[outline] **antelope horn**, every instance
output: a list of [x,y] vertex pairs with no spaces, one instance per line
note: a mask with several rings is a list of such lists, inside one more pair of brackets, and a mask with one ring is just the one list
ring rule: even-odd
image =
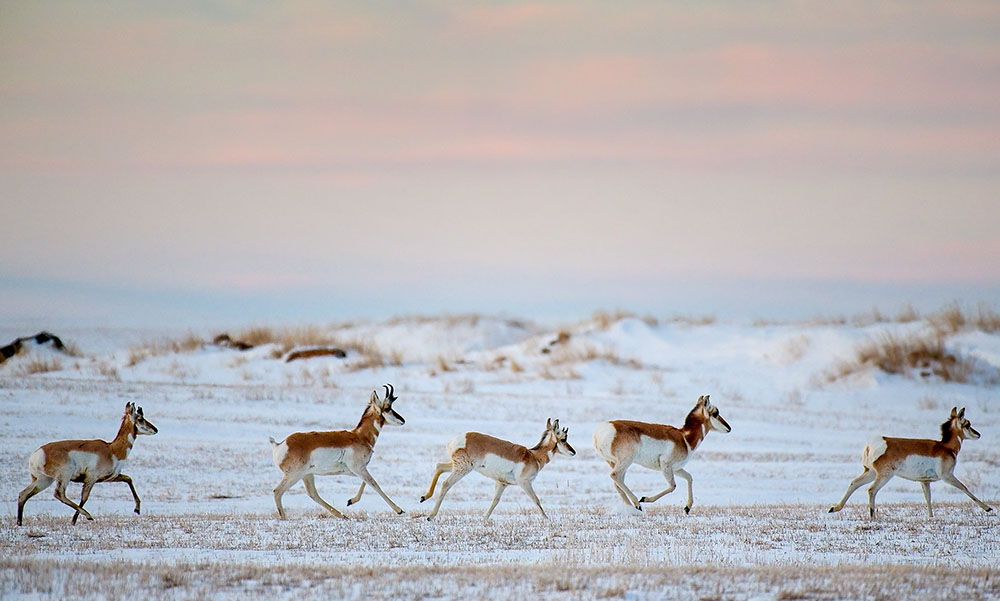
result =
[[390,400],[391,396],[390,390],[388,385],[382,385],[385,390],[385,394],[384,397],[386,401]]
[[387,384],[388,389],[387,387],[389,398],[389,399],[394,401],[397,397],[395,396],[394,389],[393,385],[390,383],[391,384]]

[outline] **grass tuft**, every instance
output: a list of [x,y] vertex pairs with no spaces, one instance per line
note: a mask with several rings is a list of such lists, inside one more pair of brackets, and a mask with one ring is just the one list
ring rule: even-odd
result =
[[877,337],[863,343],[857,347],[855,360],[839,363],[828,376],[828,382],[840,379],[870,368],[876,368],[888,374],[915,376],[926,378],[936,376],[947,382],[967,382],[975,366],[973,361],[946,350],[944,337],[940,334],[900,336],[889,333],[883,333]]

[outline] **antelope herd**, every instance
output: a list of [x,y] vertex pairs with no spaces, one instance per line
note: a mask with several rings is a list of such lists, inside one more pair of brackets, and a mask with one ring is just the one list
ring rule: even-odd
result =
[[[683,468],[711,430],[729,434],[732,429],[706,395],[700,397],[681,427],[627,420],[604,421],[594,430],[593,441],[597,453],[608,463],[614,488],[625,504],[642,512],[642,503],[653,503],[676,488],[675,476],[687,481],[686,514],[693,507],[692,476]],[[368,470],[378,436],[385,425],[402,426],[406,420],[392,408],[396,399],[393,386],[387,383],[383,397],[373,390],[358,425],[350,430],[293,433],[280,442],[270,438],[273,460],[284,476],[274,489],[274,499],[280,519],[287,518],[281,502],[284,492],[302,479],[309,497],[337,517],[346,517],[317,494],[315,475],[352,474],[361,480],[360,489],[346,504],[358,503],[367,485],[372,487],[398,515],[405,511],[388,497]],[[138,435],[154,435],[159,430],[143,416],[142,408],[128,402],[117,435],[110,443],[102,440],[68,440],[47,443],[31,453],[28,461],[31,483],[18,494],[17,524],[21,526],[25,502],[55,482],[55,498],[74,509],[73,525],[80,514],[94,520],[84,506],[96,482],[125,482],[133,495],[136,515],[140,513],[140,500],[130,477],[121,471]],[[420,497],[420,503],[432,498],[440,476],[450,471],[427,518],[434,519],[447,492],[463,477],[474,470],[496,481],[494,496],[483,520],[488,520],[507,486],[516,484],[530,497],[543,517],[548,518],[531,484],[555,453],[571,456],[577,454],[568,441],[568,428],[560,427],[559,420],[548,419],[540,441],[530,448],[479,432],[468,432],[453,438],[446,447],[450,460],[437,464],[427,493]],[[894,475],[921,483],[929,517],[931,510],[930,482],[942,480],[962,491],[986,512],[993,511],[952,474],[963,440],[981,438],[965,415],[965,409],[952,408],[950,418],[941,426],[942,440],[876,437],[862,451],[863,473],[851,482],[844,497],[828,511],[840,511],[853,492],[869,482],[869,516],[875,518],[875,495]],[[638,497],[624,482],[625,471],[634,463],[662,472],[668,487],[654,495]],[[66,486],[70,481],[84,483],[79,505],[66,497]]]

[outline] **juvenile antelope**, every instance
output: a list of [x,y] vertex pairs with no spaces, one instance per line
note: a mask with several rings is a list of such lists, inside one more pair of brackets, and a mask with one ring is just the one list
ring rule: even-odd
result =
[[[76,523],[81,512],[88,520],[93,520],[92,515],[83,508],[96,482],[125,482],[129,486],[135,502],[135,513],[140,514],[140,501],[131,478],[121,471],[138,435],[155,435],[158,429],[143,417],[143,409],[130,402],[126,406],[119,430],[113,441],[95,440],[70,440],[50,442],[37,449],[30,455],[28,463],[31,480],[30,484],[20,492],[18,501],[17,524],[22,525],[23,508],[27,500],[56,481],[55,498],[76,510],[71,523]],[[83,483],[82,496],[78,506],[66,496],[65,489],[70,481]]]
[[521,445],[476,432],[469,432],[452,439],[446,447],[451,460],[438,464],[428,492],[420,498],[420,503],[432,497],[439,477],[446,472],[451,472],[443,484],[436,503],[428,516],[428,521],[435,517],[446,494],[459,480],[473,470],[495,480],[495,493],[491,504],[483,520],[488,520],[506,487],[514,483],[522,488],[537,506],[543,517],[547,517],[532,487],[532,482],[539,472],[550,460],[554,452],[570,456],[575,455],[575,450],[567,443],[568,428],[559,428],[559,421],[548,419],[540,442],[530,449]]
[[894,475],[921,483],[929,517],[932,515],[930,483],[942,480],[963,492],[985,511],[989,512],[993,509],[977,498],[953,473],[962,442],[965,438],[980,439],[980,433],[973,428],[969,420],[965,419],[965,409],[953,408],[948,420],[941,425],[942,440],[893,438],[881,436],[873,438],[866,446],[862,455],[864,472],[852,481],[840,502],[830,508],[828,512],[836,512],[842,509],[850,496],[860,487],[868,483],[872,483],[868,490],[870,517],[875,518],[875,498],[877,493]]
[[[687,481],[687,503],[683,510],[688,514],[693,504],[692,477],[683,467],[711,429],[726,433],[731,432],[731,427],[720,415],[718,409],[709,402],[709,395],[701,396],[687,416],[683,427],[679,429],[673,426],[625,420],[617,420],[600,424],[595,430],[593,438],[596,450],[611,466],[610,476],[618,493],[624,502],[642,511],[641,503],[656,501],[676,488],[675,475]],[[634,462],[650,469],[661,471],[669,486],[653,496],[639,498],[625,485],[624,478],[627,469]]]
[[315,486],[314,475],[353,474],[362,480],[358,493],[346,502],[348,506],[359,501],[367,485],[371,486],[398,515],[404,512],[386,495],[367,469],[376,441],[384,424],[400,426],[406,422],[391,406],[396,399],[392,385],[386,384],[384,397],[380,400],[376,391],[372,391],[369,402],[357,426],[351,430],[293,433],[280,443],[270,438],[274,462],[285,475],[274,490],[274,499],[281,519],[287,518],[281,502],[283,494],[300,479],[304,481],[308,496],[335,516],[343,518],[343,514],[320,497]]

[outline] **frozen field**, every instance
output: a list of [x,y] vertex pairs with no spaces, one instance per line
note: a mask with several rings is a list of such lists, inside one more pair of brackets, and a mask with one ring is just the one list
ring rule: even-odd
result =
[[[964,444],[955,473],[977,496],[996,508],[1000,503],[1000,334],[971,324],[946,328],[925,319],[787,324],[729,324],[689,318],[664,321],[602,314],[586,322],[552,326],[486,317],[415,318],[268,331],[265,342],[245,352],[210,344],[219,331],[150,332],[80,329],[54,331],[77,353],[71,357],[34,344],[0,367],[0,475],[3,517],[0,598],[244,598],[248,593],[273,598],[443,598],[808,599],[1000,599],[1000,511],[985,514],[960,492],[940,482],[932,485],[935,516],[927,518],[919,484],[895,478],[879,493],[880,516],[868,519],[866,489],[859,490],[840,514],[826,513],[860,471],[860,451],[873,434],[935,439],[952,406],[967,407],[967,416],[983,438]],[[679,425],[701,394],[708,394],[734,430],[729,434],[710,433],[687,467],[694,480],[694,508],[684,515],[685,485],[639,513],[623,507],[590,440],[598,422],[623,418]],[[319,492],[350,519],[329,518],[298,483],[283,497],[289,520],[278,521],[271,491],[280,478],[267,441],[297,431],[353,428],[371,390],[393,382],[404,427],[384,427],[369,468],[386,493],[407,512],[397,517],[371,489],[356,506],[344,507],[361,482],[348,476],[318,477]],[[27,502],[24,527],[15,527],[17,493],[28,483],[26,463],[31,450],[54,439],[114,437],[126,401],[139,403],[160,434],[138,439],[126,469],[142,498],[143,515],[135,516],[127,486],[117,483],[97,484],[87,504],[96,521],[70,526],[71,509],[52,498],[52,487]],[[493,494],[493,482],[472,473],[451,490],[435,522],[424,520],[433,502],[418,503],[450,437],[473,429],[532,447],[550,416],[567,426],[576,457],[556,456],[533,484],[551,520],[543,520],[523,491],[510,487],[488,523],[481,521]],[[872,342],[889,345],[931,336],[944,343],[946,374],[933,358],[891,375],[871,362],[855,365],[859,349]],[[333,343],[349,352],[346,359],[323,357],[286,363],[280,358],[300,341],[306,348]],[[663,490],[663,476],[635,465],[628,472],[628,485],[640,495]],[[0,325],[0,344],[36,332]]]

